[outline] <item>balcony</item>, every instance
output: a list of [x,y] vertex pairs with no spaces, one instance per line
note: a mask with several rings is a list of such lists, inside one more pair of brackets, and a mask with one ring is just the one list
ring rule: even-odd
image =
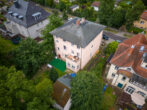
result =
[[71,60],[76,63],[80,61],[79,58],[80,57],[69,55],[65,58],[69,58],[67,59]]

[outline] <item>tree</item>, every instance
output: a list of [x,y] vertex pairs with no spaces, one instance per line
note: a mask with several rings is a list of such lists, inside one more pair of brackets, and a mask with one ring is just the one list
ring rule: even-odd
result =
[[50,57],[50,54],[43,50],[43,49],[42,45],[38,43],[34,40],[30,38],[27,38],[27,39],[20,44],[20,45],[13,53],[15,64],[17,68],[23,70],[23,73],[24,71],[26,77],[31,78],[37,71],[41,66],[42,65],[48,62]]
[[100,81],[94,73],[84,72],[80,72],[82,73],[78,73],[76,77],[72,80],[71,85],[72,86],[71,91],[72,106],[73,110],[101,110],[102,91],[102,85]]
[[101,23],[105,25],[108,25],[109,19],[113,12],[114,6],[114,0],[100,0],[100,5],[101,3],[98,13],[98,18],[100,22]]
[[43,37],[44,41],[42,44],[44,49],[47,51],[49,52],[47,53],[52,53],[54,47],[54,43],[53,36],[48,32],[50,32],[60,26],[63,25],[63,20],[57,16],[53,14],[53,16],[52,14],[49,18],[49,23],[42,32]]
[[66,20],[68,19],[68,17],[65,11],[64,11],[63,15],[63,19]]
[[142,2],[143,2],[146,7],[147,5],[147,1],[146,0],[142,0]]
[[66,8],[66,6],[64,2],[62,1],[60,1],[58,5],[59,6],[59,10],[62,11],[64,11]]
[[10,53],[10,52],[16,48],[16,46],[12,44],[12,42],[8,40],[6,40],[3,38],[2,37],[0,34],[0,65],[7,65],[8,66],[12,64],[12,59],[11,61],[12,57]]
[[126,20],[126,27],[128,31],[132,26],[134,21],[138,20],[142,12],[144,11],[145,7],[142,1],[140,0],[134,0],[132,3],[132,7],[129,9],[128,10],[126,14],[126,18],[125,16]]
[[49,73],[49,75],[50,79],[54,82],[57,80],[58,76],[58,75],[57,71],[53,68],[52,68]]
[[105,54],[109,54],[108,55],[115,53],[116,50],[118,46],[118,42],[114,41],[114,42],[108,44],[106,48],[105,49]]
[[122,26],[125,22],[125,17],[126,11],[122,8],[116,8],[113,13],[110,17],[109,21],[108,22],[108,26],[118,28]]
[[22,71],[18,71],[13,67],[8,68],[3,66],[0,66],[0,110],[42,110],[50,110],[51,106],[53,103],[51,96],[53,89],[51,81],[47,78],[41,79],[43,80],[35,85],[32,80],[30,80],[26,79]]
[[54,5],[54,0],[45,0],[45,5],[48,6],[53,7]]

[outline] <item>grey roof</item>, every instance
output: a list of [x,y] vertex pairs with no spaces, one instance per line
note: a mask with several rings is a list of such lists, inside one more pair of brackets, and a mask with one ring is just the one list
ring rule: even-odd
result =
[[71,89],[71,84],[70,86],[72,77],[68,74],[67,74],[63,76],[58,79],[59,82],[63,84],[70,89]]
[[75,17],[77,18],[74,18],[70,21],[66,23],[62,26],[56,29],[49,33],[51,33],[51,34],[56,36],[57,37],[61,37],[63,40],[71,42],[73,44],[83,48],[87,46],[101,31],[102,33],[102,31],[105,27],[105,26],[91,22],[86,20],[84,23],[79,25],[80,26],[76,25],[76,21],[81,18],[79,18]]
[[78,5],[74,5],[69,8],[73,9],[75,8],[78,7]]
[[[9,8],[8,13],[4,16],[7,18],[10,20],[11,20],[19,24],[24,26],[25,27],[29,27],[46,19],[50,14],[40,7],[36,5],[36,4],[32,2],[28,2],[23,0],[18,0],[19,6],[19,8],[16,8],[14,4]],[[9,12],[16,13],[20,16],[23,16],[23,20],[21,20],[15,17],[10,14],[9,13]],[[40,18],[36,20],[35,19],[32,15],[35,13],[36,13],[38,12],[42,13],[41,14]]]

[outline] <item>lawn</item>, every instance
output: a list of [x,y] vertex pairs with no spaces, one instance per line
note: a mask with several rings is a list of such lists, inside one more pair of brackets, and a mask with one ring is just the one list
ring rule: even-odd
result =
[[50,63],[52,66],[63,72],[65,72],[66,68],[66,63],[63,61],[59,59],[54,58]]

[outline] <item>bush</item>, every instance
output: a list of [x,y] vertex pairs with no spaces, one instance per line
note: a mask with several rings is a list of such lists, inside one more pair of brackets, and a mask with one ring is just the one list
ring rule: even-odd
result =
[[133,34],[137,34],[143,32],[144,30],[136,27],[132,27],[129,31],[135,33]]

